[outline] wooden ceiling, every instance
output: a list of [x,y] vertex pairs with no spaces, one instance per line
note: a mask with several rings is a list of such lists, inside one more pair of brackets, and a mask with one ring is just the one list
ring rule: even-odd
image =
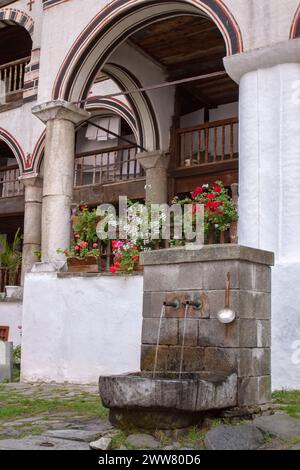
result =
[[[223,38],[219,30],[213,22],[205,17],[189,15],[171,18],[155,23],[131,36],[130,41],[152,59],[165,69],[169,81],[215,72],[225,71],[222,59],[226,56],[226,50]],[[180,85],[179,89],[182,105],[182,113],[190,112],[201,107],[211,108],[218,105],[232,102],[238,100],[238,86],[227,76],[211,78],[205,81],[192,82],[188,84]]]
[[30,36],[26,29],[20,26],[16,25],[13,26],[0,21],[0,65],[4,64],[23,58],[30,56],[32,47],[32,41]]

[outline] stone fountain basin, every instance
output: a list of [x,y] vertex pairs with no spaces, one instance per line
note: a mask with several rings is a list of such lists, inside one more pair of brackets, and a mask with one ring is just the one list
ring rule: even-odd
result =
[[143,372],[138,374],[107,376],[101,376],[99,380],[99,390],[102,401],[105,407],[112,409],[141,410],[158,410],[162,411],[173,410],[195,412],[206,410],[222,409],[236,406],[237,400],[237,375],[234,373],[229,374],[204,372],[196,373],[183,373],[180,380],[177,373],[159,374],[158,372],[153,379],[153,373],[148,374]]

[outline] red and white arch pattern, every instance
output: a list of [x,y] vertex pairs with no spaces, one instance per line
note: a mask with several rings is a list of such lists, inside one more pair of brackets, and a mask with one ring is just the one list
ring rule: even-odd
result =
[[30,16],[26,13],[20,10],[11,8],[4,8],[0,9],[0,20],[3,21],[10,21],[24,27],[28,32],[31,36],[32,36],[34,29],[34,22],[31,16]]
[[242,36],[238,24],[229,10],[221,0],[162,0],[158,2],[151,0],[113,0],[94,17],[78,37],[71,48],[62,65],[55,81],[53,89],[53,99],[63,99],[71,101],[76,101],[86,96],[87,85],[92,79],[118,45],[136,31],[160,19],[185,14],[200,14],[210,18],[216,24],[223,36],[226,45],[227,55],[242,52],[243,48]]

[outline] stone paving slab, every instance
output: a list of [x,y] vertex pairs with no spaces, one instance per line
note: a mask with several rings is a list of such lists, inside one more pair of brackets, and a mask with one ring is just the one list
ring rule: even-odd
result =
[[59,439],[65,439],[77,441],[89,442],[97,440],[101,436],[101,432],[105,430],[104,428],[103,430],[99,429],[67,429],[49,430],[44,433],[45,436],[47,436]]
[[285,414],[279,414],[275,414],[270,416],[261,416],[254,419],[253,424],[263,432],[267,433],[280,439],[284,441],[289,441],[295,439],[300,439],[300,419],[294,418],[289,416]]
[[207,433],[204,441],[206,449],[211,450],[253,450],[257,449],[264,444],[264,438],[262,432],[252,425],[248,424],[244,424],[240,425],[224,425],[216,427]]
[[19,440],[13,439],[0,440],[0,450],[89,450],[89,446],[88,443],[59,439],[52,438],[45,436],[38,437],[30,437]]
[[43,435],[51,438],[59,439],[63,439],[82,442],[89,442],[95,440],[99,438],[101,434],[100,432],[93,432],[85,430],[79,429],[60,429],[56,430],[50,430],[46,431]]

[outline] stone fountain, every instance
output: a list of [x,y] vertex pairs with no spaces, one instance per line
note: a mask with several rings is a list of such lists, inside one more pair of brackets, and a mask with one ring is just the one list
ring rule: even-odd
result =
[[104,405],[110,409],[110,421],[121,428],[130,424],[147,429],[179,428],[199,423],[206,412],[220,413],[225,410],[233,409],[240,415],[258,410],[270,400],[271,276],[271,266],[274,260],[273,253],[237,245],[210,245],[197,250],[180,248],[148,252],[141,255],[144,268],[144,296],[141,362],[141,372],[125,375],[100,377],[99,382],[100,395]]

